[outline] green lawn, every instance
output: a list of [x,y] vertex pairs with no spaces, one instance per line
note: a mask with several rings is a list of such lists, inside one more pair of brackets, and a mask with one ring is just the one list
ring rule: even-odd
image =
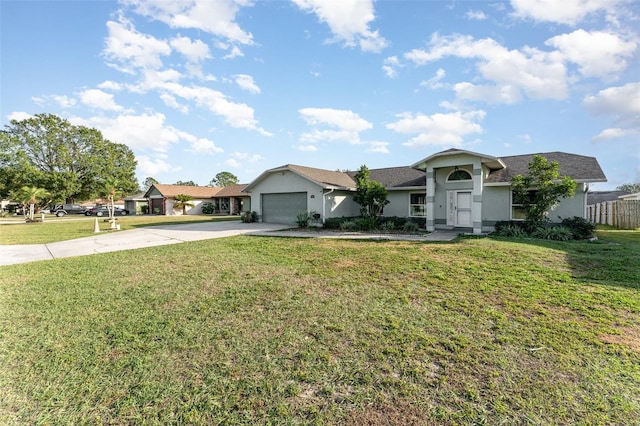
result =
[[296,239],[242,236],[98,255],[0,267],[0,424],[439,424],[638,424],[640,407],[640,231],[601,231],[597,242],[564,243],[532,240],[461,239],[450,243],[430,243]]
[[[84,237],[93,236],[96,217],[87,217],[83,215],[59,217],[47,216],[44,222],[26,223],[21,219],[16,217],[0,219],[0,244],[44,244]],[[207,216],[197,215],[175,216],[148,216],[117,216],[117,223],[121,225],[122,230],[131,229],[146,226],[170,225],[184,223],[233,220],[239,220],[239,216]],[[97,218],[100,230],[108,230],[110,226],[106,217]]]

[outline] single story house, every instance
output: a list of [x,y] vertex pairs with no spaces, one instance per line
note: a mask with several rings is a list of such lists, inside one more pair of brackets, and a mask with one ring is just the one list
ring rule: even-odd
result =
[[182,215],[182,209],[174,209],[175,197],[182,194],[189,195],[194,199],[190,201],[194,206],[186,209],[187,215],[202,214],[202,204],[206,202],[212,202],[212,198],[223,189],[218,187],[198,186],[159,184],[153,184],[146,192],[144,196],[148,201],[149,209],[149,213],[159,215]]
[[214,214],[238,215],[243,213],[241,212],[251,211],[251,200],[250,195],[243,191],[247,186],[247,184],[236,184],[223,187],[213,197],[212,203],[214,204]]
[[[409,166],[369,170],[371,179],[378,181],[388,190],[390,203],[384,208],[384,216],[415,217],[424,218],[427,230],[450,229],[479,233],[493,230],[496,222],[507,220],[518,220],[523,218],[522,208],[513,202],[510,186],[512,178],[519,174],[528,175],[528,166],[535,154],[497,157],[459,149],[449,149],[429,156]],[[326,218],[359,215],[360,206],[352,200],[357,185],[354,180],[355,172],[339,172],[288,164],[265,171],[243,190],[251,195],[251,207],[264,222],[294,223],[300,210],[319,214],[323,223]],[[606,178],[595,158],[561,152],[539,153],[549,161],[557,161],[560,165],[560,176],[571,176],[577,183],[576,194],[571,198],[562,200],[549,216],[552,221],[573,216],[585,217],[589,183],[606,182]]]
[[622,200],[630,201],[635,200],[640,200],[640,192],[636,192],[636,193],[627,194],[619,196],[618,198]]
[[130,214],[143,214],[143,207],[148,207],[148,200],[145,196],[145,192],[139,192],[132,195],[123,198],[124,204],[124,208],[129,211]]

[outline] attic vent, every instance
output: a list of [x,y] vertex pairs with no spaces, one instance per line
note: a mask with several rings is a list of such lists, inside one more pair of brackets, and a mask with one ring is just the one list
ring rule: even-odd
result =
[[471,180],[472,178],[471,174],[464,170],[459,170],[461,169],[453,171],[449,176],[448,175],[447,181],[454,181]]

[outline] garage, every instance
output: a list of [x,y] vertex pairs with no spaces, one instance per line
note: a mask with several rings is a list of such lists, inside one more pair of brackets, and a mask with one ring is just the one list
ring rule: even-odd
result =
[[262,216],[262,221],[265,222],[289,224],[295,224],[298,212],[307,211],[307,192],[294,192],[292,193],[279,193],[261,194]]

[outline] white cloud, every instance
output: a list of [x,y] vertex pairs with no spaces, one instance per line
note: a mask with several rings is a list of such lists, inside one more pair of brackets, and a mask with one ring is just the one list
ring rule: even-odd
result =
[[155,0],[122,0],[121,2],[134,8],[136,13],[165,23],[174,28],[197,29],[226,39],[231,42],[247,45],[253,44],[253,38],[251,34],[243,30],[235,20],[237,14],[241,7],[251,6],[253,2],[246,0],[227,0],[205,1],[189,0],[177,1]]
[[[369,122],[361,118],[358,114],[348,110],[341,110],[329,108],[305,108],[299,110],[301,117],[310,125],[316,127],[311,131],[301,135],[301,140],[305,142],[309,142],[313,143],[323,141],[333,142],[344,141],[354,144],[359,144],[361,142],[359,133],[372,128],[374,126]],[[332,128],[322,130],[317,127],[326,126]]]
[[96,86],[100,89],[114,91],[120,91],[123,89],[123,85],[120,83],[112,81],[105,81],[101,83]]
[[224,164],[229,167],[234,168],[239,168],[241,167],[241,163],[240,163],[236,160],[231,158],[224,161]]
[[451,36],[441,36],[436,33],[431,36],[428,49],[414,49],[404,55],[406,59],[420,65],[440,60],[448,56],[477,60],[477,68],[480,74],[490,84],[478,84],[465,82],[455,86],[457,93],[465,99],[482,100],[493,103],[513,103],[519,101],[523,95],[533,99],[565,99],[568,95],[566,68],[562,61],[562,55],[558,52],[547,52],[525,46],[522,50],[509,50],[491,38],[477,40],[470,36],[456,34]]
[[99,109],[107,111],[119,111],[124,110],[122,106],[116,104],[113,94],[110,94],[98,89],[88,89],[79,93],[78,95],[82,103],[92,108]]
[[211,57],[208,45],[200,40],[193,41],[187,37],[177,37],[172,39],[170,43],[172,47],[186,57],[188,61],[197,63],[202,61]]
[[640,82],[634,82],[616,87],[612,87],[602,90],[595,95],[585,97],[583,104],[591,114],[610,116],[613,118],[615,127],[609,128],[604,130],[598,135],[593,138],[594,142],[600,142],[616,138],[620,138],[637,135],[640,135]]
[[243,51],[238,47],[237,46],[233,46],[228,54],[223,57],[223,59],[232,59],[238,57],[243,57],[244,55]]
[[586,77],[594,77],[611,78],[627,67],[627,59],[631,59],[638,45],[636,41],[626,40],[615,34],[599,31],[590,32],[580,29],[568,34],[564,34],[548,39],[544,44],[558,48],[564,59],[578,65],[580,73]]
[[188,114],[189,110],[188,106],[179,103],[174,96],[171,95],[166,93],[164,93],[160,95],[161,100],[168,106],[177,110],[184,114]]
[[397,70],[402,67],[399,60],[397,56],[393,56],[386,58],[383,62],[382,68],[386,76],[390,78],[395,78],[398,74]]
[[296,148],[300,151],[305,152],[317,152],[318,150],[318,148],[314,145],[300,145]]
[[21,112],[14,112],[8,115],[7,118],[10,121],[14,120],[19,121],[27,120],[28,119],[32,117],[32,115],[28,113],[19,111]]
[[372,31],[369,24],[376,19],[372,0],[339,0],[335,1],[321,0],[293,0],[296,5],[305,12],[316,14],[319,21],[327,24],[334,36],[333,41],[342,41],[346,47],[355,47],[357,43],[362,51],[380,52],[387,44],[386,39],[378,34],[378,30]]
[[264,159],[265,158],[258,154],[252,154],[241,152],[236,152],[238,151],[231,153],[232,157],[245,163],[255,163],[264,160]]
[[112,118],[101,116],[93,117],[88,119],[78,118],[70,118],[71,123],[84,125],[88,127],[94,127],[100,130],[106,139],[116,143],[123,143],[135,150],[153,150],[159,152],[166,152],[171,144],[174,144],[180,141],[182,132],[171,126],[165,125],[165,116],[159,112],[153,114],[131,115],[122,115]]
[[511,4],[514,9],[514,16],[525,19],[529,18],[538,21],[559,23],[562,24],[575,25],[584,19],[587,15],[599,12],[609,12],[616,7],[620,0],[564,0],[560,1],[556,0],[511,0]]
[[76,99],[65,95],[54,95],[53,97],[54,101],[58,103],[58,105],[62,108],[68,108],[72,107],[76,105]]
[[224,152],[223,148],[216,146],[214,142],[208,139],[204,138],[199,138],[189,134],[185,132],[178,132],[179,136],[190,143],[190,148],[185,150],[188,152],[193,152],[198,154],[211,155]]
[[388,148],[389,144],[388,142],[378,141],[373,141],[369,142],[369,147],[366,152],[377,153],[388,154],[389,152]]
[[483,120],[485,112],[481,110],[467,112],[439,113],[431,115],[405,113],[397,115],[398,121],[388,124],[387,128],[403,134],[418,134],[402,145],[412,148],[416,148],[429,145],[444,146],[462,146],[465,136],[473,134],[479,134],[483,132],[483,128],[478,122]]
[[152,36],[139,33],[134,27],[132,23],[121,17],[120,22],[110,21],[107,22],[108,34],[106,41],[106,46],[103,53],[107,60],[114,61],[121,65],[109,64],[123,72],[131,74],[135,74],[135,69],[140,68],[146,68],[157,69],[162,66],[162,56],[168,56],[171,52],[171,47],[166,41],[160,40]]
[[419,85],[422,87],[426,87],[432,89],[437,89],[441,88],[445,86],[441,81],[446,75],[446,71],[440,67],[436,72],[435,76],[427,80],[421,81]]
[[465,17],[470,20],[486,20],[487,18],[486,14],[483,11],[479,10],[470,10],[466,12]]
[[254,94],[259,94],[261,91],[259,87],[255,83],[252,76],[244,74],[239,74],[234,76],[236,84],[242,89]]
[[173,166],[165,161],[161,158],[157,158],[153,159],[145,155],[136,156],[137,164],[138,162],[137,168],[142,176],[157,176],[162,173],[181,170],[181,167]]

